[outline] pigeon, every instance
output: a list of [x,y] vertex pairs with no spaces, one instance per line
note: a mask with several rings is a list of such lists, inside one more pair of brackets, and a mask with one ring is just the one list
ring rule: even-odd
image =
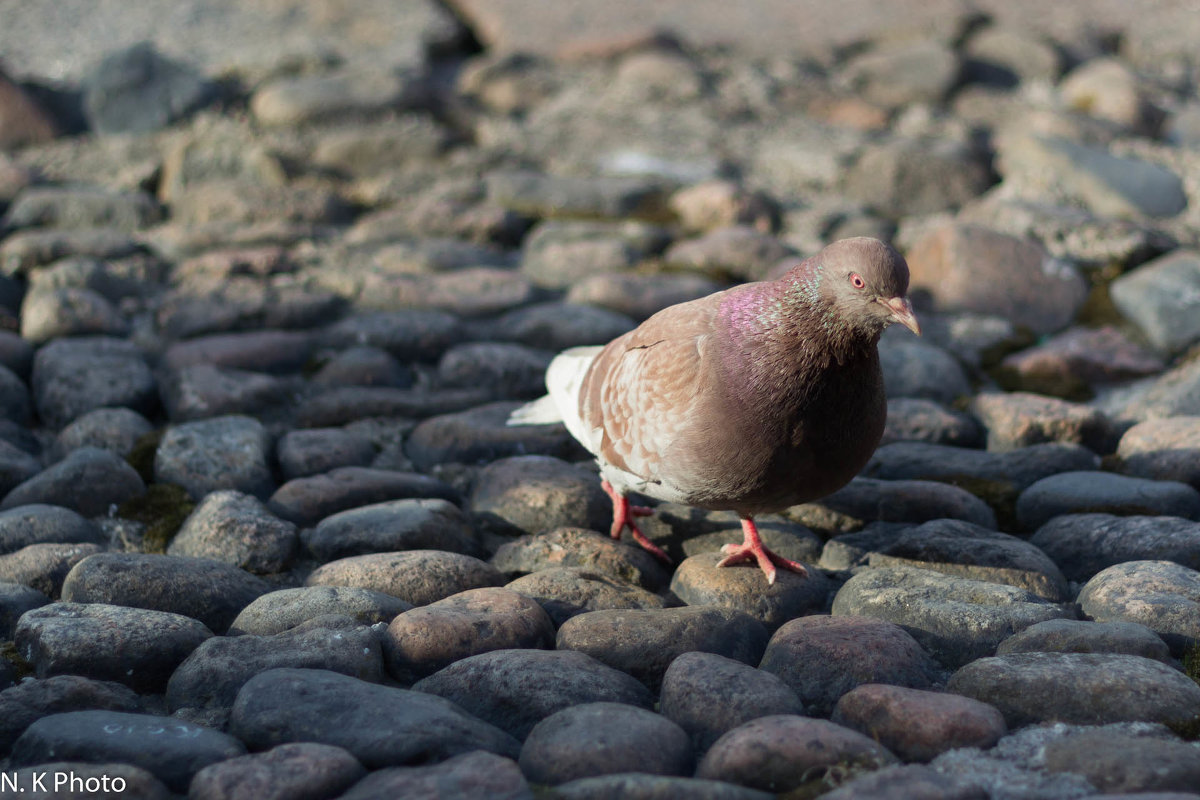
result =
[[653,510],[629,503],[629,493],[710,510],[733,510],[741,519],[743,543],[725,545],[719,567],[753,561],[773,585],[777,567],[805,576],[806,568],[765,548],[753,517],[824,497],[848,483],[865,465],[881,439],[886,419],[886,402],[877,345],[884,328],[897,321],[919,335],[921,331],[908,297],[909,269],[899,252],[878,239],[855,237],[834,242],[774,280],[745,284],[660,310],[635,329],[602,346],[570,348],[554,358],[546,372],[547,395],[514,411],[508,424],[561,423],[597,460],[603,487],[613,502],[612,538],[628,529],[636,542],[662,560],[671,560],[639,530],[637,519]]

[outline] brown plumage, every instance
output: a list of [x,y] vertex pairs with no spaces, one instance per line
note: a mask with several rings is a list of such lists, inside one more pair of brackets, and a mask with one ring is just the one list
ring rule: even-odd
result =
[[754,559],[773,583],[776,565],[804,574],[804,568],[763,548],[752,517],[825,496],[846,484],[867,462],[882,434],[887,411],[876,343],[885,326],[897,321],[920,333],[906,296],[909,268],[897,252],[879,240],[858,238],[835,242],[775,281],[747,284],[665,309],[602,348],[574,348],[557,357],[546,374],[550,395],[514,413],[514,422],[563,421],[574,436],[597,458],[606,489],[614,500],[614,538],[627,526],[640,544],[661,557],[666,555],[639,532],[633,518],[649,511],[628,505],[627,492],[710,509],[736,511],[743,520],[744,544],[726,546],[722,565]]

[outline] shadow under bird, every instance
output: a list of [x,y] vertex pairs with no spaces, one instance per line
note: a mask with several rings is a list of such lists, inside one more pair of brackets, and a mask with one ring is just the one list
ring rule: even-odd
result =
[[844,486],[862,469],[879,443],[886,421],[886,402],[877,345],[884,328],[897,321],[919,335],[920,329],[907,296],[909,269],[903,257],[883,241],[860,237],[834,242],[775,280],[745,284],[661,310],[635,329],[602,346],[572,348],[555,357],[546,372],[547,395],[514,411],[508,424],[561,423],[598,460],[604,489],[614,501],[612,536],[618,539],[626,527],[641,546],[667,562],[667,555],[639,530],[636,519],[652,511],[629,503],[628,493],[707,509],[737,511],[742,523],[744,542],[724,546],[720,566],[753,560],[774,584],[777,567],[806,575],[805,567],[764,547],[753,517],[820,498]]

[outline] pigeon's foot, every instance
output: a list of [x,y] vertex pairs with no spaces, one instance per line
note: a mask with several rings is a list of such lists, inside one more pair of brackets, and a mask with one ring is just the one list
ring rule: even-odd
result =
[[802,564],[782,557],[765,547],[752,519],[744,516],[741,520],[744,534],[744,541],[740,545],[726,544],[720,549],[726,556],[717,564],[718,568],[746,561],[755,561],[767,577],[768,584],[772,584],[776,581],[777,566],[797,573],[802,576],[807,575],[807,570]]
[[635,506],[629,503],[628,498],[616,491],[609,482],[603,481],[602,486],[613,502],[613,522],[610,534],[613,538],[620,541],[622,530],[627,527],[630,529],[632,537],[640,546],[668,565],[672,563],[670,557],[660,548],[652,542],[641,532],[636,523],[636,518],[653,515],[653,509],[641,506]]

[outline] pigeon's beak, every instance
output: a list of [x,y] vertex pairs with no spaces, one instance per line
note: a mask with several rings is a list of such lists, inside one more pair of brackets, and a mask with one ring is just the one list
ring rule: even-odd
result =
[[921,336],[920,326],[914,314],[910,301],[905,297],[894,297],[889,299],[880,298],[879,302],[886,306],[891,312],[891,318],[895,321],[901,323],[915,334]]

